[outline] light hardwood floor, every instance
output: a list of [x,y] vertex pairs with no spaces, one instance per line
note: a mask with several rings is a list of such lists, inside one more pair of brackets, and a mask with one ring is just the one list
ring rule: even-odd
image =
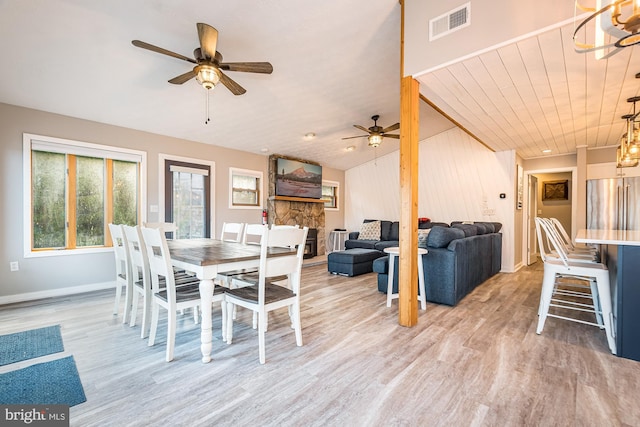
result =
[[74,355],[88,401],[70,409],[72,426],[317,426],[640,426],[640,363],[610,355],[603,330],[550,317],[541,336],[535,334],[542,266],[528,267],[514,274],[499,274],[476,289],[455,308],[431,304],[420,315],[417,327],[407,328],[397,325],[397,299],[391,309],[385,306],[385,296],[377,291],[375,273],[349,278],[329,275],[324,264],[303,268],[302,318],[304,347],[298,347],[285,310],[271,315],[267,337],[267,364],[259,365],[257,336],[248,313],[239,311],[231,346],[220,341],[220,307],[214,309],[213,361],[207,365],[200,362],[199,329],[189,314],[180,317],[174,362],[164,362],[164,326],[154,348],[139,338],[139,327],[129,328],[111,314],[114,292],[101,292],[0,307],[0,334],[52,324],[61,324],[66,353]]

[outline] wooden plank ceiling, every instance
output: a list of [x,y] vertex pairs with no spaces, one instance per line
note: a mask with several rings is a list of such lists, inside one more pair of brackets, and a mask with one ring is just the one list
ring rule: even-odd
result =
[[[498,151],[513,149],[524,158],[575,153],[576,147],[585,146],[592,148],[619,145],[620,138],[626,130],[626,122],[620,116],[633,112],[633,104],[627,102],[628,98],[640,95],[640,80],[634,77],[640,70],[640,54],[637,47],[622,49],[607,60],[596,60],[593,53],[581,54],[575,52],[572,39],[573,25],[568,25],[489,51],[419,77],[421,93],[489,146]],[[552,150],[550,154],[542,154],[547,149]]]

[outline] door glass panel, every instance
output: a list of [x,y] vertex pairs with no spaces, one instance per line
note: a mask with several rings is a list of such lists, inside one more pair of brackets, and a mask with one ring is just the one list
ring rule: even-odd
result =
[[173,176],[173,221],[177,226],[177,238],[181,239],[186,238],[199,238],[206,237],[206,232],[205,228],[206,220],[205,189],[205,176],[186,172],[172,172]]

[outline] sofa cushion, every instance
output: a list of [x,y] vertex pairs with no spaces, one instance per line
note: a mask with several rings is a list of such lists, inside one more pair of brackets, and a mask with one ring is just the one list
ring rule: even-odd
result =
[[381,232],[381,225],[380,221],[372,221],[370,222],[363,222],[361,226],[358,238],[360,240],[380,240]]
[[443,248],[448,246],[450,242],[456,239],[460,239],[465,237],[465,234],[463,230],[456,228],[449,228],[440,226],[436,226],[431,228],[431,230],[427,238],[427,246],[434,248]]
[[383,220],[379,222],[381,223],[381,229],[380,240],[394,240],[390,237],[391,235],[391,230],[392,222],[390,221]]
[[399,223],[400,222],[396,221],[391,223],[389,235],[387,239],[381,239],[384,240],[399,241]]
[[399,241],[395,240],[390,240],[384,241],[386,240],[382,240],[375,243],[374,246],[375,249],[382,252],[385,248],[392,247],[398,247],[399,245]]
[[452,228],[459,229],[463,231],[465,237],[475,236],[475,235],[479,234],[477,225],[473,224],[456,223],[452,225]]
[[364,249],[375,249],[375,244],[378,243],[378,240],[366,240],[354,239],[352,240],[347,240],[345,243],[345,249],[363,248]]
[[494,226],[494,232],[497,233],[501,230],[502,226],[502,224],[498,222],[494,222],[490,223]]
[[485,226],[486,230],[486,233],[493,233],[495,232],[495,228],[493,223],[487,222],[483,223],[481,223]]
[[431,228],[427,229],[418,229],[418,247],[421,248],[427,248],[427,239],[429,234],[431,230]]

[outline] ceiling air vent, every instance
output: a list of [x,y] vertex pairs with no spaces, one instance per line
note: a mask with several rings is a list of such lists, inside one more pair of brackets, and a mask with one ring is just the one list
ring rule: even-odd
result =
[[430,20],[429,23],[429,40],[432,41],[465,27],[470,25],[470,3],[467,3],[446,13]]

